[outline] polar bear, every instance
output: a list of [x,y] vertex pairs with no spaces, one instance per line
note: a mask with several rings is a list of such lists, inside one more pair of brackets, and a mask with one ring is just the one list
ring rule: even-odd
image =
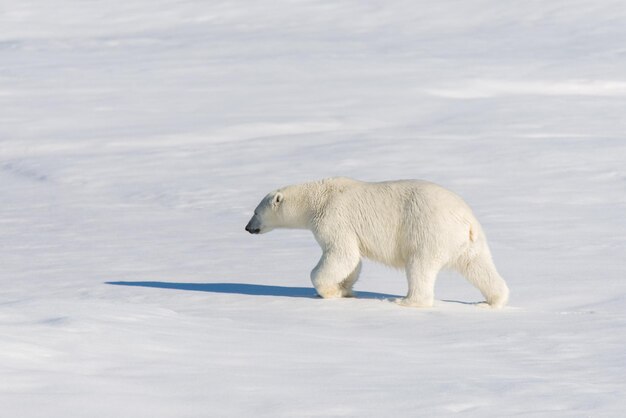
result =
[[408,292],[406,297],[396,300],[400,305],[416,307],[432,307],[434,300],[434,287],[438,272],[445,267],[456,269],[472,284],[479,289],[491,307],[500,308],[506,304],[509,292],[508,287],[495,268],[483,230],[467,204],[456,194],[430,182],[418,180],[404,180],[373,183],[346,178],[329,178],[323,180],[283,187],[270,193],[260,202],[245,229],[252,234],[262,234],[277,228],[294,228],[311,230],[323,253],[320,260],[311,273],[311,280],[318,294],[324,298],[352,297],[352,288],[360,273],[362,257],[405,270],[408,281]]

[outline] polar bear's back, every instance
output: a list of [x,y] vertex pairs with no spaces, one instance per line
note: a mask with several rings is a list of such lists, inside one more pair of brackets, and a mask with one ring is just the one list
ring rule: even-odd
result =
[[440,186],[426,181],[416,180],[403,180],[372,183],[343,178],[327,179],[328,185],[336,191],[330,195],[327,208],[328,220],[338,231],[353,232],[363,256],[392,266],[401,267],[405,266],[408,257],[419,249],[431,251],[438,256],[444,259],[457,257],[470,243],[471,234],[482,234],[479,225],[467,204],[456,194]]

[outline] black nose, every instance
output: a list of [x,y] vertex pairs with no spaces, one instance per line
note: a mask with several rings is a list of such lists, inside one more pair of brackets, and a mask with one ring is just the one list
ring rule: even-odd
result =
[[259,228],[251,228],[249,225],[245,227],[245,229],[246,231],[252,234],[257,234],[261,231],[260,230]]

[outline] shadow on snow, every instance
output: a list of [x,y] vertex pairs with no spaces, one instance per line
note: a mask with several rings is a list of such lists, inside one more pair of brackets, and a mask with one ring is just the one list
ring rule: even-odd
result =
[[[318,297],[314,288],[310,287],[295,287],[237,283],[188,283],[168,282],[146,281],[117,281],[113,282],[106,282],[106,284],[112,285],[142,287],[206,292],[215,293],[235,294],[259,296],[269,296],[303,298],[316,298]],[[380,299],[393,298],[398,297],[393,295],[380,293],[355,291],[356,298],[375,299]]]

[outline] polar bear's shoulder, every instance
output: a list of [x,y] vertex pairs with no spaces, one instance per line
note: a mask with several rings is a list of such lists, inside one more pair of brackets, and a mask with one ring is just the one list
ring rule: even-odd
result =
[[370,182],[362,181],[347,177],[332,177],[314,182],[317,186],[312,190],[318,190],[325,195],[333,195],[337,196],[349,191],[351,195],[355,193],[398,193],[402,194],[411,191],[421,193],[442,192],[448,192],[442,187],[429,181],[413,179],[384,181],[378,182]]
[[352,190],[361,186],[368,184],[364,182],[350,178],[346,177],[331,177],[319,181],[319,185],[325,194],[330,194],[341,193],[348,190]]
[[324,185],[337,187],[354,185],[363,184],[364,182],[347,177],[332,177],[324,179],[319,182]]

